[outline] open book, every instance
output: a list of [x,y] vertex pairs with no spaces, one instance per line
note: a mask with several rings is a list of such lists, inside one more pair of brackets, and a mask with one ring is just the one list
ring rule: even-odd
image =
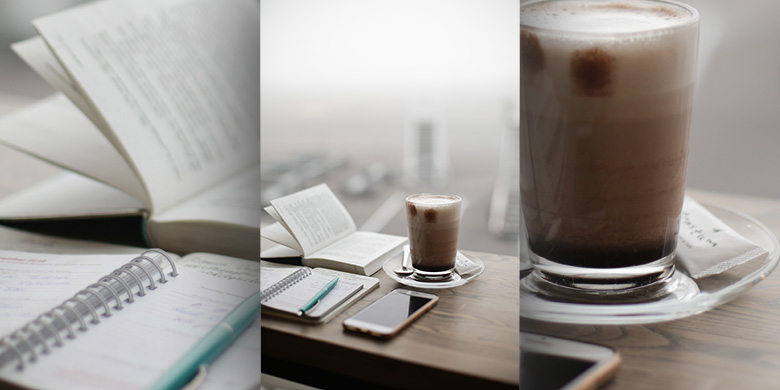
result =
[[259,10],[256,0],[199,1],[189,0],[113,0],[91,3],[33,21],[40,36],[14,45],[14,50],[60,93],[0,120],[0,142],[73,172],[42,182],[0,200],[0,220],[25,220],[143,215],[147,244],[182,254],[200,251],[257,259],[259,248]]
[[326,184],[322,184],[270,201],[271,205],[264,209],[278,222],[261,229],[261,236],[282,245],[261,252],[261,258],[268,259],[298,256],[302,256],[302,264],[312,267],[324,267],[358,274],[371,275],[380,269],[384,261],[399,253],[407,241],[406,237],[370,232],[357,231],[356,224],[346,209]]
[[[30,388],[55,389],[79,388],[88,389],[147,388],[162,376],[237,305],[259,290],[259,262],[202,253],[191,254],[182,258],[155,251],[138,252],[134,255],[119,254],[89,255],[64,255],[1,250],[0,255],[0,271],[5,276],[0,328],[0,381]],[[258,319],[214,365],[202,388],[246,388],[257,384],[260,349]]]

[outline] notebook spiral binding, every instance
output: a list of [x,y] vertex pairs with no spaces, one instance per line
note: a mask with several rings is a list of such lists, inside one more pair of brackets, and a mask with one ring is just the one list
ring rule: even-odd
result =
[[[0,339],[0,344],[13,354],[18,362],[17,369],[22,371],[25,366],[25,352],[29,353],[28,361],[33,364],[39,358],[38,345],[43,355],[51,352],[49,344],[53,340],[52,346],[59,347],[64,344],[61,332],[65,329],[67,339],[75,339],[77,334],[73,327],[73,322],[78,321],[78,331],[84,332],[89,329],[85,316],[82,312],[85,308],[92,324],[97,324],[101,321],[97,310],[102,309],[102,314],[105,318],[112,316],[110,300],[114,300],[113,310],[123,310],[123,302],[131,304],[135,301],[135,295],[142,297],[146,295],[143,279],[148,280],[148,290],[155,290],[157,287],[153,273],[159,275],[158,282],[162,284],[169,282],[161,266],[150,256],[161,255],[171,266],[170,277],[178,276],[175,263],[163,250],[154,248],[145,251],[121,267],[102,277],[95,283],[91,284],[49,311],[42,314],[10,334]],[[151,264],[152,271],[142,265],[146,263]],[[134,294],[132,283],[138,288],[138,292]],[[122,293],[126,294],[126,300],[121,299]],[[130,282],[123,275],[129,276]],[[96,298],[90,302],[90,297]]]
[[261,294],[261,303],[263,303],[284,291],[301,280],[309,276],[312,272],[310,268],[304,267],[294,272],[272,286],[265,290]]

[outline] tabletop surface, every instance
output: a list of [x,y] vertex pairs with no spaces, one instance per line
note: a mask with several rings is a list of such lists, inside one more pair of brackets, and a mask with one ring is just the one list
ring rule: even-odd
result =
[[[342,383],[345,376],[375,388],[379,387],[424,388],[456,386],[452,388],[517,388],[519,384],[519,316],[519,264],[518,257],[463,251],[481,258],[486,267],[484,273],[467,284],[455,288],[438,290],[412,289],[434,293],[440,297],[438,304],[392,339],[384,340],[344,330],[341,324],[344,320],[396,288],[408,288],[392,280],[381,270],[371,276],[381,279],[379,287],[323,325],[305,324],[268,316],[262,316],[262,335],[263,371],[290,370],[294,372],[276,372],[280,377],[318,370],[337,376],[336,383]],[[295,378],[304,382],[308,378]]]
[[[617,326],[553,324],[521,318],[520,324],[521,330],[595,343],[612,347],[621,354],[622,364],[613,381],[606,385],[605,389],[686,389],[777,388],[780,377],[780,275],[775,271],[766,279],[730,302],[704,313],[673,321],[644,325]],[[752,216],[765,225],[777,235],[780,231],[780,200],[718,194],[700,191],[688,191],[695,199],[734,210]]]

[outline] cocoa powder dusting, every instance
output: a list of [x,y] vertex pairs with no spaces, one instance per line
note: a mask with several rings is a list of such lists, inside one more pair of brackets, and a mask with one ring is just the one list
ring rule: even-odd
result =
[[612,76],[614,68],[615,58],[599,47],[590,49],[575,51],[572,55],[570,65],[574,91],[575,94],[593,97],[607,97],[612,95]]
[[437,216],[437,211],[434,209],[426,209],[424,213],[424,217],[426,222],[430,222],[431,223],[436,222]]
[[545,57],[538,39],[536,35],[530,32],[525,31],[521,31],[520,38],[521,59],[522,67],[534,73],[543,70],[545,66]]

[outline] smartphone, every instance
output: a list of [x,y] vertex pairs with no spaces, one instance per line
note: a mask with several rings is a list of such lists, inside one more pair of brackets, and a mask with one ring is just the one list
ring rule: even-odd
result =
[[394,336],[402,329],[431,308],[438,302],[438,297],[432,294],[402,289],[395,289],[386,295],[343,322],[344,329],[365,333],[376,337],[387,338]]
[[520,349],[520,389],[548,390],[569,389],[594,389],[610,380],[615,374],[620,363],[619,353],[610,348],[592,344],[529,333],[521,332]]

